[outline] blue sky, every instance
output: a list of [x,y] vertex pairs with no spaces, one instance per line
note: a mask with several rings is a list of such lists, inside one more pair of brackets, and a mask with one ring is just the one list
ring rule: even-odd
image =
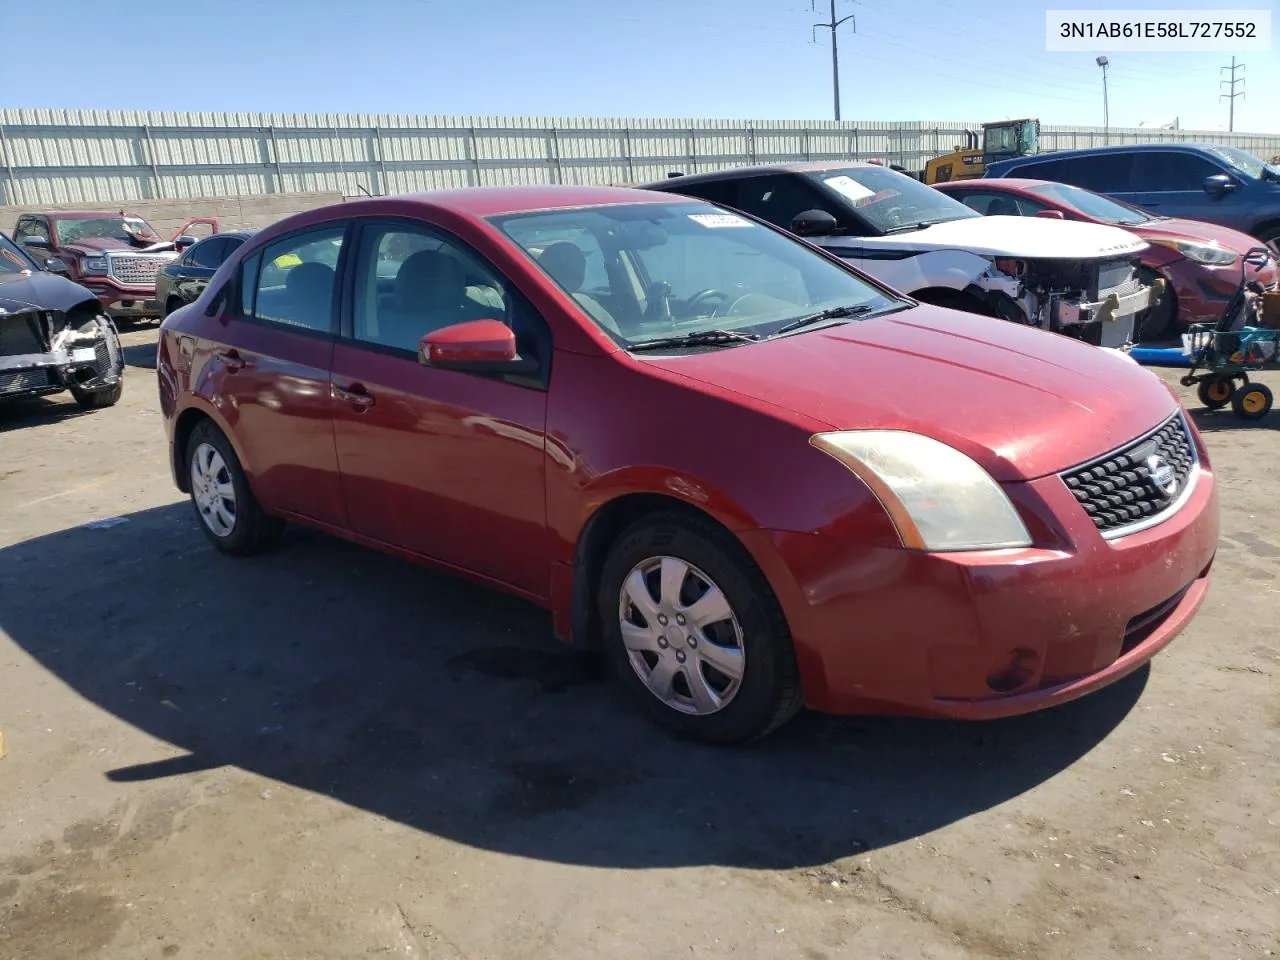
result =
[[[829,39],[823,30],[813,44],[810,25],[827,17],[827,0],[818,0],[818,14],[803,0],[346,0],[133,0],[108,37],[101,24],[110,2],[8,3],[0,19],[12,60],[17,38],[34,48],[55,50],[66,79],[10,85],[4,106],[172,110],[821,119],[832,117]],[[1102,124],[1101,76],[1092,53],[1045,53],[1045,8],[1270,8],[1278,30],[1277,0],[1074,2],[1070,0],[838,0],[839,14],[853,13],[858,23],[843,27],[840,43],[844,119],[981,121],[1035,115],[1045,123]],[[1231,54],[1112,54],[1109,81],[1112,126],[1156,125],[1179,117],[1183,128],[1226,129],[1227,104],[1218,100],[1220,69]],[[1236,131],[1280,132],[1280,46],[1267,53],[1244,53],[1247,97],[1237,101]],[[74,76],[75,64],[89,67],[81,79]]]

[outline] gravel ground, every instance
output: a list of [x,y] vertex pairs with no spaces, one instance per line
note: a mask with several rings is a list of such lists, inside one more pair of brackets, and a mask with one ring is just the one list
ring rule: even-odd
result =
[[0,726],[9,755],[0,762],[0,959],[9,960],[352,958],[390,954],[421,960],[722,957],[749,958],[1250,958],[1280,954],[1280,565],[1280,413],[1254,426],[1192,406],[1222,480],[1225,522],[1213,589],[1200,617],[1149,669],[1082,701],[1035,716],[978,725],[802,716],[755,749],[720,751],[674,742],[631,713],[593,664],[551,643],[547,617],[523,603],[312,533],[292,530],[281,552],[242,562],[214,555],[169,479],[152,370],[154,329],[127,333],[131,365],[121,405],[86,415],[62,397],[0,409]]

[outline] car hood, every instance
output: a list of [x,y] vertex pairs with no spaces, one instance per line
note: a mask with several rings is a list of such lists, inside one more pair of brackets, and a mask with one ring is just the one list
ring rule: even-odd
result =
[[45,310],[66,311],[87,301],[97,302],[95,295],[83,286],[57,274],[40,272],[28,274],[0,274],[0,310],[7,312],[18,312],[36,307]]
[[1135,233],[1145,238],[1182,239],[1204,242],[1214,242],[1239,254],[1243,254],[1253,247],[1266,246],[1262,242],[1242,232],[1223,226],[1206,222],[1177,218],[1171,218],[1129,228]]
[[942,248],[956,248],[983,255],[1032,259],[1090,259],[1138,254],[1147,247],[1146,242],[1134,234],[1114,226],[1044,218],[1008,216],[967,217],[932,225],[921,230],[878,237],[839,239],[830,246],[911,251],[925,251]]
[[971,456],[1001,481],[1027,480],[1062,471],[1117,448],[1167,419],[1179,406],[1160,378],[1123,356],[1062,336],[986,317],[925,305],[898,313],[770,340],[691,354],[661,357],[641,353],[636,360],[719,389],[792,411],[824,429],[896,429],[914,431],[949,444]]

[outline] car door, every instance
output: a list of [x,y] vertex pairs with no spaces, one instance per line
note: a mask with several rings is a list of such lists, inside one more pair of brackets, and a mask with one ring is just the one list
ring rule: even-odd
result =
[[[544,438],[551,345],[549,328],[524,297],[491,265],[453,235],[415,220],[368,220],[360,226],[343,312],[342,333],[334,352],[331,382],[334,400],[334,428],[343,497],[352,530],[362,535],[487,577],[538,598],[549,589],[546,538]],[[501,320],[514,328],[521,357],[537,356],[541,372],[523,379],[428,368],[418,361],[421,336],[454,323],[488,318]]]
[[[1117,151],[1068,157],[1061,160],[1055,179],[1061,182],[1077,186],[1134,203],[1134,153]],[[1033,172],[1026,176],[1037,176]]]
[[226,292],[218,321],[206,325],[203,362],[208,380],[199,391],[212,397],[227,421],[253,479],[254,492],[264,506],[337,527],[346,525],[339,485],[329,381],[337,320],[336,283],[349,225],[341,221],[304,229],[280,238],[244,260]]
[[1230,193],[1223,197],[1214,197],[1204,190],[1204,181],[1208,176],[1231,175],[1226,168],[1197,153],[1182,151],[1142,151],[1137,155],[1135,181],[1137,188],[1131,201],[1160,215],[1210,221],[1220,219],[1222,204],[1230,202]]
[[217,269],[226,258],[228,239],[215,236],[197,242],[175,263],[163,269],[162,273],[170,280],[170,290],[166,295],[166,299],[175,298],[183,305],[189,304],[198,299]]

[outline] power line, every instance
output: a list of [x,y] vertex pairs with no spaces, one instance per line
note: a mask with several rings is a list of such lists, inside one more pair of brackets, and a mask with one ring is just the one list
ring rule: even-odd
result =
[[1236,97],[1245,97],[1245,92],[1243,88],[1237,93],[1236,88],[1237,83],[1244,85],[1245,77],[1236,78],[1237,69],[1244,71],[1245,67],[1243,63],[1237,65],[1234,55],[1230,67],[1221,67],[1219,71],[1230,70],[1231,80],[1220,80],[1220,85],[1228,85],[1231,92],[1227,94],[1220,94],[1220,99],[1229,99],[1229,133],[1234,131],[1234,102]]

